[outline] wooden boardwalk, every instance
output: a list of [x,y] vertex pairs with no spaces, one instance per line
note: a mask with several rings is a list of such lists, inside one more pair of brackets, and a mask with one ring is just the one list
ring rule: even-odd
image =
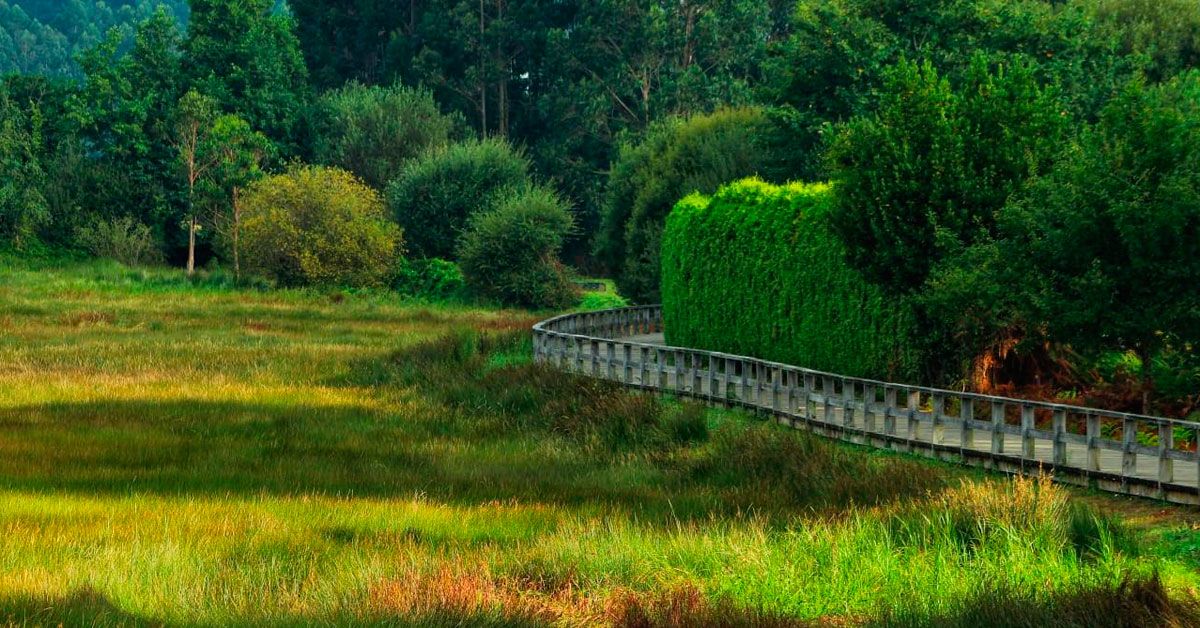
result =
[[[982,455],[991,454],[991,433],[980,435],[977,430],[964,441],[962,426],[955,424],[943,425],[944,433],[942,439],[943,444],[974,450]],[[834,406],[829,422],[835,425],[846,425],[865,432],[880,432],[883,426],[878,422],[871,426],[866,423],[863,412],[850,412],[850,422],[846,423],[846,414],[843,408]],[[1156,457],[1140,456],[1135,459],[1134,475],[1148,481],[1156,481],[1159,473],[1159,462]],[[1174,465],[1174,482],[1196,486],[1200,480],[1200,465]],[[1101,450],[1099,458],[1099,470],[1120,473],[1123,463],[1123,451]],[[1044,465],[1054,465],[1053,441],[1035,439],[1032,459]],[[1068,442],[1066,446],[1066,464],[1083,466],[1087,463],[1088,449],[1084,444]],[[1002,433],[1001,452],[1022,452],[1023,441],[1020,434]],[[662,333],[634,336],[627,339],[631,342],[667,347]],[[707,397],[712,395],[710,380],[701,380],[701,396]],[[929,441],[929,436],[917,434],[914,440]],[[932,428],[917,422],[916,430]],[[779,422],[790,425],[790,420],[785,417]],[[818,396],[815,403],[823,405],[823,400]],[[905,447],[895,447],[901,451]]]
[[1010,473],[1047,472],[1060,481],[1187,504],[1200,504],[1200,459],[1193,444],[1200,424],[1063,405],[987,396],[848,377],[745,357],[665,345],[662,333],[661,309],[650,307],[571,315],[546,321],[535,327],[535,360],[573,372],[615,381],[639,389],[695,398],[714,404],[745,408],[770,415],[781,423],[858,444],[912,453]]

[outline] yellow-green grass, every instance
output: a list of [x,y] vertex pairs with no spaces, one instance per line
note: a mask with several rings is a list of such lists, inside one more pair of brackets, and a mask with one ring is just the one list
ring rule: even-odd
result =
[[331,623],[637,625],[855,623],[1036,625],[1050,618],[1191,621],[1198,560],[1192,510],[1059,490],[1043,482],[1011,482],[910,459],[834,445],[758,422],[741,414],[700,409],[554,373],[528,365],[528,312],[409,305],[385,293],[255,292],[187,282],[171,271],[142,272],[98,262],[51,269],[0,263],[0,623],[239,625]]

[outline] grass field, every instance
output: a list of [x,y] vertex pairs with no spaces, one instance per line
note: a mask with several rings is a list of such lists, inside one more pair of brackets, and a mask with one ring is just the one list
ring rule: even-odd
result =
[[1187,625],[1200,621],[1195,601],[1200,554],[1197,510],[1062,490],[1037,479],[1015,482],[912,459],[827,443],[732,413],[627,393],[610,385],[567,377],[528,364],[530,313],[404,303],[385,294],[244,291],[101,263],[44,269],[0,262],[0,624],[174,625],[413,624],[448,625],[1046,625]]

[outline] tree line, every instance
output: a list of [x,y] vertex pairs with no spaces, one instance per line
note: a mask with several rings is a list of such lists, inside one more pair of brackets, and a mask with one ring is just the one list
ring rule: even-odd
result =
[[[679,199],[752,175],[774,182],[831,180],[835,199],[829,220],[851,267],[890,296],[914,307],[923,343],[966,348],[925,362],[923,378],[947,382],[970,376],[972,360],[1012,361],[1013,346],[1046,363],[1059,359],[1034,346],[1068,346],[1094,356],[1115,353],[1163,387],[1161,372],[1191,372],[1177,360],[1190,351],[1192,297],[1174,288],[1190,271],[1191,190],[1192,71],[1200,61],[1200,12],[1190,0],[684,0],[352,0],[193,0],[145,15],[143,3],[119,3],[113,11],[139,16],[134,27],[70,38],[73,72],[18,65],[0,84],[0,236],[9,247],[142,251],[188,268],[215,263],[270,276],[281,282],[344,281],[447,288],[473,281],[477,292],[524,305],[564,304],[571,299],[566,264],[614,276],[625,295],[643,303],[658,300],[663,223]],[[316,196],[341,209],[321,214],[304,205],[305,190],[341,190]],[[364,276],[331,267],[382,258],[393,260]],[[499,254],[525,270],[500,280]],[[348,247],[378,247],[341,255],[331,233]],[[267,263],[256,253],[269,250],[292,251]]]

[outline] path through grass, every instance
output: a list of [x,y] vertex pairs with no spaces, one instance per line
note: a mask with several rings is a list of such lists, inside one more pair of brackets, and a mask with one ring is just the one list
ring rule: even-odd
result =
[[847,624],[952,625],[1119,622],[1198,622],[1193,598],[1200,548],[1193,510],[1067,492],[1037,481],[1009,482],[935,464],[818,441],[747,417],[628,393],[611,385],[568,377],[528,364],[530,313],[405,304],[385,295],[243,292],[188,284],[176,275],[95,264],[62,269],[0,268],[0,623],[243,625],[340,623],[541,625]]

